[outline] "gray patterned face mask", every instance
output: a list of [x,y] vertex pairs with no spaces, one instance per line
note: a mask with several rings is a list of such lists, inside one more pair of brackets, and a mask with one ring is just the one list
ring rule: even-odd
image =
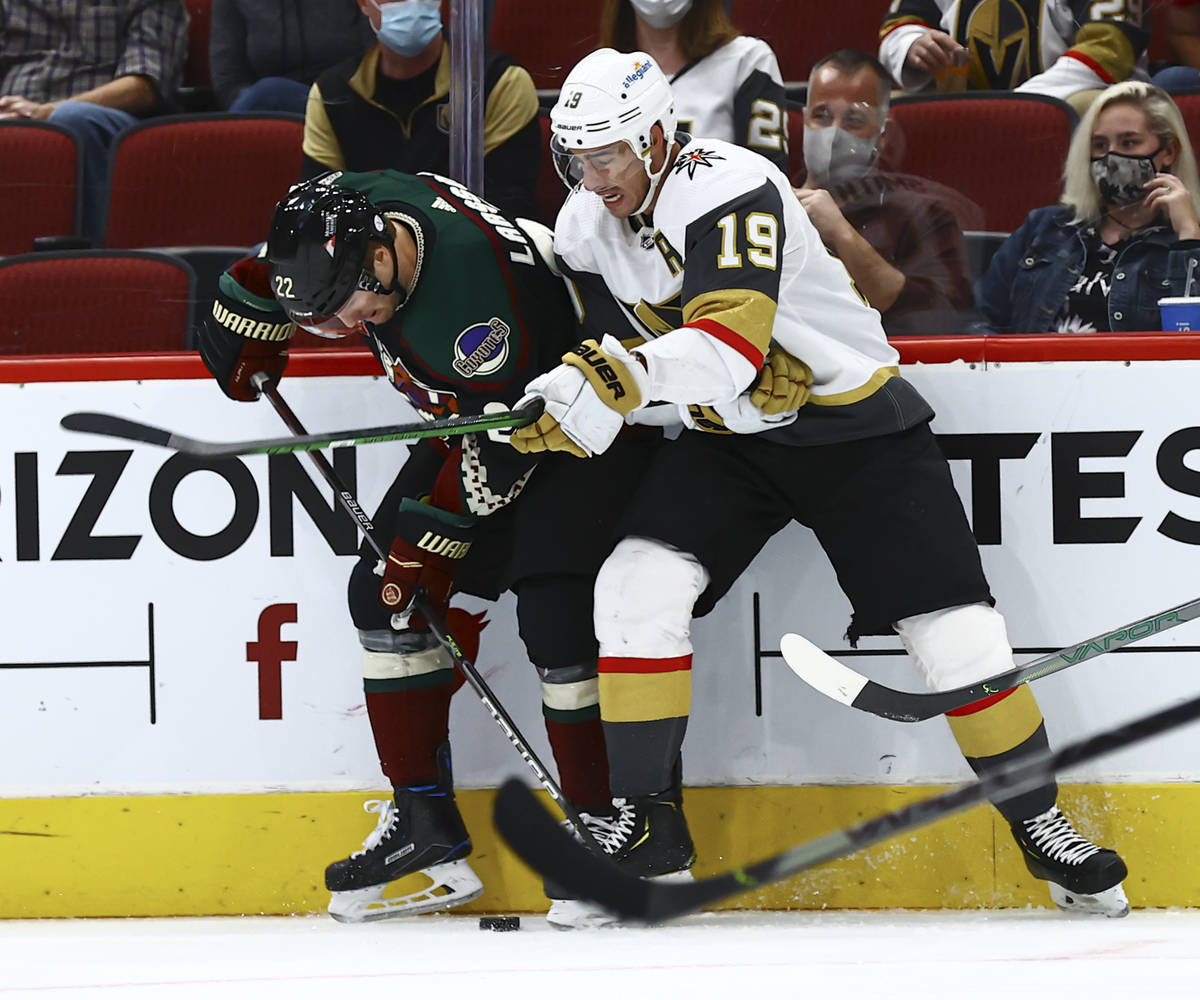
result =
[[1153,157],[1163,150],[1162,143],[1152,154],[1127,155],[1111,152],[1091,160],[1090,171],[1093,180],[1097,185],[1102,201],[1113,206],[1125,206],[1141,201],[1146,195],[1143,185],[1153,178],[1158,171],[1153,162]]

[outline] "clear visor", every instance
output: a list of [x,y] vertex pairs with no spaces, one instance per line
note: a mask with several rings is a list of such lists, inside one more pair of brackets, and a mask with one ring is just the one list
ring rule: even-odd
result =
[[558,134],[551,138],[551,150],[558,173],[568,185],[573,187],[589,177],[597,187],[607,184],[620,185],[634,175],[634,171],[644,171],[642,161],[627,141],[621,140],[602,147],[584,150],[568,150],[561,143]]

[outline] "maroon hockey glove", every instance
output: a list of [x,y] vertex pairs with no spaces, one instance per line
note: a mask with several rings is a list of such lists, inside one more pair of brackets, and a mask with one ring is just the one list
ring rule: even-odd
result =
[[[457,515],[405,497],[401,503],[395,534],[385,566],[379,598],[385,607],[397,613],[405,611],[411,604],[418,588],[425,589],[434,608],[444,614],[449,600],[456,565],[468,553],[474,518]],[[414,614],[410,620],[410,627],[421,628],[427,625],[422,615]]]
[[289,340],[296,329],[269,291],[266,260],[247,257],[221,276],[211,309],[201,325],[198,335],[198,347],[204,363],[230,398],[240,401],[252,401],[260,395],[249,382],[256,372],[266,372],[275,382],[281,377],[287,363]]

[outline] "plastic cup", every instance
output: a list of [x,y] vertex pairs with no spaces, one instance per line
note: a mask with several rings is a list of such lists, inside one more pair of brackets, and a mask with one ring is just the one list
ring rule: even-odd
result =
[[1200,331],[1200,296],[1164,297],[1158,300],[1161,317],[1162,330],[1168,332]]

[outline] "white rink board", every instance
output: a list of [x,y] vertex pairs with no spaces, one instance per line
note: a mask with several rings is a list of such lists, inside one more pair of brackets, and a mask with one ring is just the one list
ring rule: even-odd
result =
[[[165,491],[169,450],[62,431],[57,421],[69,411],[96,410],[154,423],[191,436],[222,440],[287,433],[267,403],[234,406],[207,380],[0,385],[0,573],[4,630],[0,631],[0,795],[383,787],[363,706],[357,641],[344,603],[352,555],[335,555],[300,503],[292,502],[291,554],[272,554],[267,457],[243,458],[246,479],[237,492],[213,472],[193,472]],[[1196,543],[1162,534],[1164,517],[1200,538],[1200,445],[1200,416],[1193,403],[1200,361],[909,366],[905,372],[939,410],[933,427],[940,435],[1031,435],[1028,456],[999,462],[999,544],[983,545],[985,567],[1016,647],[1062,646],[1196,597],[1200,589]],[[801,631],[826,649],[843,649],[849,610],[824,557],[807,531],[794,525],[772,542],[714,612],[695,626],[693,717],[684,753],[688,784],[946,781],[969,775],[943,722],[893,724],[825,701],[789,674],[777,658],[762,659],[763,715],[755,715],[753,598],[760,594],[762,647],[774,651],[783,631]],[[1035,683],[1053,739],[1062,742],[1197,693],[1195,654],[1169,651],[1112,655]],[[292,378],[282,388],[299,417],[313,430],[409,420],[413,412],[375,378]],[[478,665],[539,753],[548,760],[535,678],[516,635],[512,600],[503,599],[485,635]],[[524,767],[468,688],[455,698],[452,721],[457,781],[464,787],[490,786]],[[1068,780],[1191,781],[1200,731],[1183,731],[1069,774]],[[296,643],[296,659],[281,663],[281,718],[260,718],[259,665],[246,657],[264,607],[295,604],[297,621],[281,626],[282,641]],[[398,443],[357,449],[358,494],[372,511],[407,450]],[[851,664],[894,686],[920,689],[919,675],[904,657],[856,657]],[[223,558],[200,561],[177,552],[179,537],[242,532]],[[80,661],[147,661],[149,603],[154,605],[155,722],[150,722],[149,667],[51,667]],[[1135,518],[1128,540],[1099,543],[1062,540],[1105,518]],[[972,497],[971,462],[951,463],[968,508],[994,518],[995,500]],[[140,536],[127,558],[99,558],[90,536]],[[1150,640],[1155,646],[1200,645],[1195,624]],[[107,497],[93,526],[85,515],[88,488]],[[897,648],[895,639],[868,639],[862,648]],[[1070,458],[1082,441],[1101,456]]]

